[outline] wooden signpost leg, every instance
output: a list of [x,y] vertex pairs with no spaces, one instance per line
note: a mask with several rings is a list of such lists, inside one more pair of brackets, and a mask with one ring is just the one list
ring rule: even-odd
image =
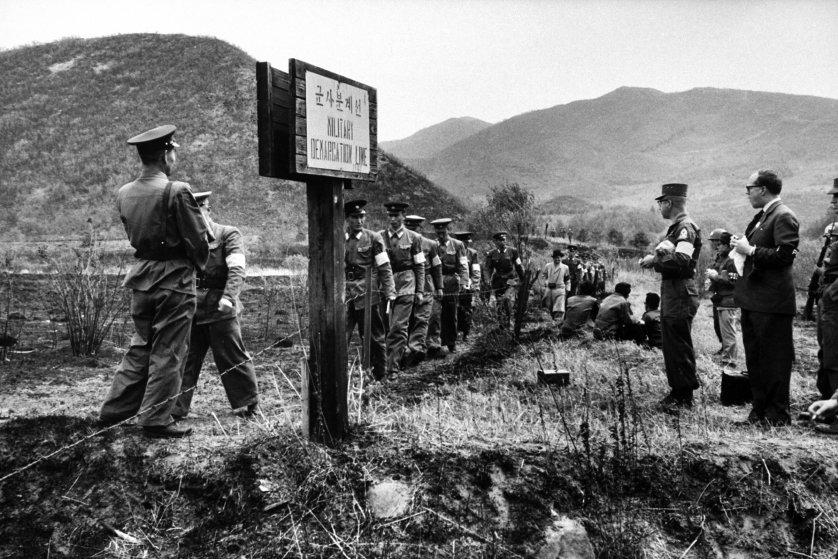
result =
[[308,391],[308,435],[311,440],[331,445],[337,444],[344,436],[348,426],[347,391],[347,359],[343,268],[345,239],[343,229],[344,179],[313,177],[307,180],[307,192],[309,235],[309,337],[310,343]]

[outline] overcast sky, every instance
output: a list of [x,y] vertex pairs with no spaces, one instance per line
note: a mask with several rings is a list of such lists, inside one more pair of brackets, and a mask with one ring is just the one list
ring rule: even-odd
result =
[[166,0],[0,0],[0,50],[67,37],[94,37],[137,32],[178,33],[216,37],[239,47],[256,59],[287,71],[288,58],[297,58],[376,88],[379,102],[379,140],[399,139],[452,117],[470,116],[494,123],[522,113],[582,99],[596,98],[622,86],[651,87],[668,93],[706,86],[779,92],[838,98],[838,0],[580,0],[576,1],[520,0]]

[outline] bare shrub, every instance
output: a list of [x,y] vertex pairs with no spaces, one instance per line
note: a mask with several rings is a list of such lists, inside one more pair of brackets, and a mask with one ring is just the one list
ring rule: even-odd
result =
[[125,311],[126,301],[125,294],[121,287],[121,281],[124,274],[124,256],[120,260],[115,273],[108,274],[101,245],[94,237],[92,241],[77,248],[73,247],[73,255],[68,255],[54,259],[52,263],[54,270],[50,280],[51,293],[56,305],[66,317],[66,323],[72,354],[78,356],[96,354],[110,331],[116,318]]

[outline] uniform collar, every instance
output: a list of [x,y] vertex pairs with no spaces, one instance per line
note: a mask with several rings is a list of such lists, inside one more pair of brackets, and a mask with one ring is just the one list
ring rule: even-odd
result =
[[159,179],[169,180],[166,174],[159,170],[150,169],[144,167],[139,178],[144,179],[154,179],[161,178]]
[[763,215],[767,214],[772,209],[777,207],[781,202],[781,198],[778,196],[767,203],[762,209]]
[[361,236],[363,232],[363,229],[357,232],[357,233],[350,235],[350,232],[347,231],[345,234],[345,239],[349,241],[350,237],[356,239],[360,239]]
[[395,237],[400,239],[404,233],[405,231],[405,227],[401,226],[398,230],[394,231],[392,229],[388,228],[388,234],[390,238],[391,238]]

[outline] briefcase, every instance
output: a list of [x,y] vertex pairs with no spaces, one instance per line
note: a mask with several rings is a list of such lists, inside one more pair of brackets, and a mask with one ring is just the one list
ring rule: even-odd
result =
[[566,370],[556,370],[544,369],[537,372],[537,378],[540,383],[562,386],[568,385],[570,381],[570,373]]
[[739,372],[723,371],[721,383],[721,403],[726,406],[741,405],[748,403],[752,401],[752,395],[750,382],[747,371]]

